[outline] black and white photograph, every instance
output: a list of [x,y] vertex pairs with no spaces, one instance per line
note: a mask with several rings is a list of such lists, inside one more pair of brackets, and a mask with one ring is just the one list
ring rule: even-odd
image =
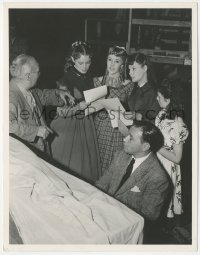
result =
[[5,81],[7,103],[6,116],[7,129],[4,133],[7,140],[8,162],[5,177],[4,198],[6,202],[4,213],[4,248],[8,251],[32,251],[38,246],[48,250],[59,245],[64,252],[67,245],[73,246],[72,250],[89,251],[89,245],[98,247],[99,252],[105,247],[133,251],[147,247],[168,247],[185,251],[195,251],[197,247],[197,164],[195,160],[197,137],[197,73],[193,73],[197,66],[197,3],[172,3],[166,4],[109,4],[49,4],[7,3],[4,7],[4,35],[8,48],[4,53],[6,68]]

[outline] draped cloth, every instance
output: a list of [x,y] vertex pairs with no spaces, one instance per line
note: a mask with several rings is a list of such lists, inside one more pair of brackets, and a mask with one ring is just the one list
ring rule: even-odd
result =
[[119,202],[87,183],[51,165],[38,157],[29,149],[23,144],[10,136],[10,213],[17,227],[21,238],[24,244],[136,244],[142,242],[142,234],[144,222],[142,217]]

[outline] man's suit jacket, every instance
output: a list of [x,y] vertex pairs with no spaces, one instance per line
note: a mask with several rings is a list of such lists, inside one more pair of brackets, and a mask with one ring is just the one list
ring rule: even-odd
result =
[[168,192],[169,181],[165,171],[160,164],[156,156],[153,152],[148,156],[148,158],[139,165],[124,184],[123,184],[119,190],[117,190],[119,186],[121,180],[124,175],[129,164],[131,160],[131,156],[122,150],[116,152],[113,160],[107,172],[96,182],[96,186],[105,192],[113,196],[117,199],[149,220],[156,220],[159,216],[161,212],[162,208]]
[[[15,79],[10,80],[9,95],[9,133],[19,138],[42,151],[44,151],[44,143],[43,139],[37,136],[39,126],[30,106],[22,93],[16,84]],[[55,90],[48,90],[32,89],[31,91],[34,97],[37,106],[39,118],[42,126],[46,125],[44,112],[43,111],[43,106],[48,105],[55,105],[59,106],[63,105],[63,101],[56,96]]]

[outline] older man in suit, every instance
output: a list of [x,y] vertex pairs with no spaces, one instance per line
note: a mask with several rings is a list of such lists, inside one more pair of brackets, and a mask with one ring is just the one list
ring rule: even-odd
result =
[[135,121],[133,126],[130,128],[128,136],[124,140],[124,150],[116,152],[112,162],[107,172],[96,182],[96,186],[105,192],[113,196],[129,207],[143,216],[146,220],[156,220],[159,216],[168,193],[169,182],[166,174],[159,162],[155,154],[155,153],[163,144],[163,137],[158,128],[149,122],[145,121]]
[[[40,74],[39,69],[39,65],[37,61],[31,56],[23,54],[18,56],[14,59],[10,68],[10,71],[12,78],[10,81],[9,94],[9,133],[24,142],[30,147],[39,149],[41,151],[49,153],[49,148],[48,143],[46,139],[51,132],[52,132],[50,128],[46,125],[44,112],[42,107],[48,105],[62,106],[66,101],[65,97],[70,95],[65,91],[60,90],[56,89],[50,89],[42,90],[34,88],[36,84]],[[72,96],[70,100],[73,100]]]

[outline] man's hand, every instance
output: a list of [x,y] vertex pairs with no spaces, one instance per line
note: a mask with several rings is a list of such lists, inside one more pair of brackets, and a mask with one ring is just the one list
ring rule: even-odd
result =
[[40,126],[38,130],[37,136],[42,137],[44,139],[46,139],[50,133],[54,133],[53,132],[49,127],[45,126]]
[[67,103],[65,96],[66,97],[70,98],[69,99],[69,103],[72,105],[76,104],[75,103],[75,98],[71,95],[70,94],[68,91],[57,89],[56,92],[59,97],[63,100],[66,105]]

